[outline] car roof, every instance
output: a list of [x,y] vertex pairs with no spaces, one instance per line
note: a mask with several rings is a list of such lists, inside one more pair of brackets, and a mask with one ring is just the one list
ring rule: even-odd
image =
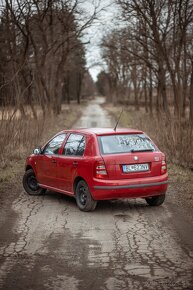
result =
[[72,133],[70,132],[77,133],[89,134],[96,135],[106,135],[123,134],[140,134],[144,133],[140,130],[128,128],[117,128],[115,132],[113,128],[74,128],[76,129],[65,130],[62,132],[67,132]]

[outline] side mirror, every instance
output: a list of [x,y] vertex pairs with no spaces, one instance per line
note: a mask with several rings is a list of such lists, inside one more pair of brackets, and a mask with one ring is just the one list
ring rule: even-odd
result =
[[41,154],[41,148],[36,148],[33,150],[33,154],[37,155]]

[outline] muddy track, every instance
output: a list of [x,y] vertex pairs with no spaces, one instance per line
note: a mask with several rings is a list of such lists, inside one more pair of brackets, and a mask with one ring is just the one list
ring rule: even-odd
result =
[[[16,189],[12,188],[15,198],[2,204],[0,215],[0,289],[10,289],[17,290],[36,289],[40,290],[49,289],[57,290],[62,289],[97,289],[112,290],[116,289],[159,290],[165,289],[188,290],[193,290],[193,223],[175,203],[175,194],[171,185],[168,191],[168,196],[163,206],[156,208],[148,207],[143,200],[106,201],[99,203],[95,211],[91,213],[86,213],[79,211],[73,198],[49,191],[44,196],[36,197],[26,195],[19,181]],[[84,114],[76,124],[76,127],[112,126],[114,122],[103,108],[103,100],[98,98],[90,103],[84,110]]]

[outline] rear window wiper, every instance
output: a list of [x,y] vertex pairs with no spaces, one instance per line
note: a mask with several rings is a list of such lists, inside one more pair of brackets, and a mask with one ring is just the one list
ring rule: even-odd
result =
[[148,149],[140,149],[142,150],[135,149],[131,149],[130,153],[131,152],[149,152],[147,151],[151,152],[155,150],[150,148]]

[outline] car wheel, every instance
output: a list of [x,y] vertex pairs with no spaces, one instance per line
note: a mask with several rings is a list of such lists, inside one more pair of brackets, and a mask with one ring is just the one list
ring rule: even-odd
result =
[[94,211],[96,207],[97,203],[92,197],[87,184],[84,180],[80,180],[82,181],[79,181],[76,187],[76,200],[77,206],[78,206],[80,210],[85,211]]
[[30,195],[40,195],[42,194],[47,190],[42,188],[38,185],[38,182],[35,175],[34,171],[31,169],[30,169],[26,171],[23,177],[23,186],[26,192]]
[[145,198],[146,202],[151,206],[158,206],[162,204],[163,204],[163,203],[165,199],[165,194],[163,195],[156,196]]

